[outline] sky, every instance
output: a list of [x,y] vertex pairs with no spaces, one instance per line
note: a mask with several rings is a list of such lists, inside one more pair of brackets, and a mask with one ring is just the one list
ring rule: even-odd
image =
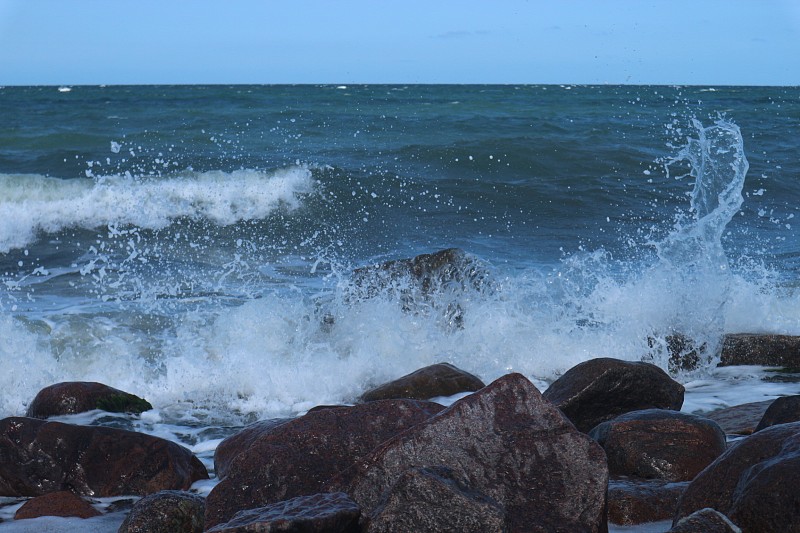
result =
[[0,0],[0,85],[21,85],[245,83],[546,83],[724,85],[800,85],[800,0],[344,0]]

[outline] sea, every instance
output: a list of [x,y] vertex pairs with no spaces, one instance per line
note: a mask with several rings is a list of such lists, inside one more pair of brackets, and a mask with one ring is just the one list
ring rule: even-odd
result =
[[[684,411],[696,413],[800,392],[799,383],[771,378],[770,368],[717,366],[722,336],[728,333],[800,334],[800,87],[517,85],[192,85],[188,86],[8,86],[0,91],[0,417],[21,415],[40,388],[62,381],[98,381],[146,398],[155,408],[139,416],[92,413],[63,418],[71,422],[125,427],[171,439],[193,450],[213,473],[213,452],[220,440],[257,419],[298,416],[318,404],[352,404],[366,389],[434,363],[446,361],[489,382],[511,371],[525,374],[541,390],[573,365],[599,356],[652,362],[669,372],[687,388]],[[421,291],[412,278],[399,276],[364,291],[353,270],[449,248],[460,248],[480,275],[476,283],[437,282]],[[670,365],[669,336],[680,335],[702,351],[698,367],[687,370]],[[82,531],[115,531],[120,519],[107,517],[73,526]],[[7,519],[19,503],[5,501],[0,517]],[[71,520],[60,519],[52,531],[71,531]],[[195,485],[199,493],[210,491],[215,479]],[[23,531],[25,526],[5,521],[0,529]]]

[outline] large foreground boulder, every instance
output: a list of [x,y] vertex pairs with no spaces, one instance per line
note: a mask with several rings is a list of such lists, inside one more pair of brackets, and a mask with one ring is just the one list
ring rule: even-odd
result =
[[679,520],[667,533],[740,533],[743,531],[734,524],[723,514],[711,508],[705,508],[695,512],[690,515]]
[[189,450],[169,441],[144,434],[108,427],[82,426],[22,417],[14,417],[0,420],[0,496],[35,496],[63,490],[70,490],[78,494],[92,496],[143,495],[167,489],[188,489],[194,481],[208,477],[205,467]]
[[543,394],[544,398],[554,403],[575,425],[580,431],[587,432],[597,425],[627,412],[648,409],[661,409],[680,410],[684,397],[684,387],[657,366],[643,362],[632,362],[609,358],[597,358],[579,364],[569,370],[553,383]]
[[227,476],[231,462],[241,453],[246,450],[261,437],[266,435],[276,427],[292,420],[291,418],[280,418],[259,421],[249,425],[244,428],[237,433],[226,438],[216,448],[214,454],[214,467],[217,478],[221,479]]
[[441,405],[431,402],[408,400],[383,400],[350,407],[340,407],[314,411],[264,432],[229,462],[226,477],[207,495],[206,527],[211,527],[229,520],[238,511],[256,508],[297,497],[320,493],[323,484],[334,475],[371,451],[374,447],[398,433],[426,420],[443,409]]
[[440,363],[425,367],[414,372],[365,392],[361,397],[361,401],[369,401],[404,398],[426,400],[436,397],[449,396],[463,392],[473,392],[482,388],[486,385],[475,376],[447,363]]
[[746,365],[755,365],[777,367],[800,368],[800,336],[796,336],[765,334],[754,334],[729,334],[724,336],[719,366]]
[[53,416],[75,414],[98,409],[110,412],[121,412],[137,414],[152,409],[152,404],[137,396],[97,382],[62,382],[42,389],[35,397],[28,408],[26,416],[36,418],[47,418]]
[[800,422],[769,427],[743,439],[724,453],[693,480],[682,497],[674,522],[698,510],[709,507],[726,515],[745,532],[800,532],[800,491],[794,490],[800,475]]
[[[367,515],[378,518],[383,508],[401,493],[396,485],[405,483],[413,469],[446,467],[459,482],[458,491],[475,493],[473,499],[496,502],[504,511],[506,528],[511,532],[534,531],[605,531],[607,525],[605,512],[608,471],[603,450],[588,436],[577,431],[558,409],[544,399],[534,385],[520,374],[509,374],[478,391],[456,402],[446,410],[385,442],[328,484],[327,489],[349,493]],[[428,513],[438,513],[434,506],[427,505]],[[409,510],[416,500],[409,496]]]
[[610,474],[618,476],[631,476],[649,479],[661,479],[669,481],[690,481],[702,470],[726,450],[726,436],[715,422],[695,415],[662,409],[651,409],[627,413],[599,425],[588,434],[604,448],[607,456]]

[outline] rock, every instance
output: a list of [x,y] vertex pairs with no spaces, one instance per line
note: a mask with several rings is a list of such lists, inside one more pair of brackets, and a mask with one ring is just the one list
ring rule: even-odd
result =
[[162,491],[144,497],[135,504],[119,529],[117,533],[202,533],[204,529],[204,514],[205,506],[204,499],[198,495],[183,491]]
[[680,410],[683,403],[684,387],[669,377],[667,373],[651,363],[625,361],[609,358],[598,358],[581,363],[569,370],[558,379],[544,392],[543,396],[560,408],[579,430],[587,432],[599,424],[627,412],[654,408],[661,409]]
[[674,516],[680,497],[690,482],[669,482],[661,480],[627,479],[613,479],[609,481],[608,496],[608,520],[615,524],[628,526],[670,519]]
[[457,401],[444,411],[383,443],[351,468],[341,473],[327,485],[326,489],[347,492],[371,518],[406,471],[416,468],[447,466],[472,490],[492,499],[505,509],[508,531],[606,531],[605,507],[608,472],[604,452],[596,442],[576,430],[558,409],[544,399],[536,388],[521,374],[510,374],[500,378],[483,389]]
[[217,447],[214,454],[214,464],[216,476],[221,479],[227,475],[230,464],[241,452],[246,450],[257,440],[268,433],[276,427],[292,420],[291,418],[282,418],[259,421],[249,425],[241,430],[237,433],[223,440]]
[[669,372],[691,371],[696,369],[704,363],[710,360],[707,343],[703,342],[699,343],[682,333],[673,331],[663,337],[657,336],[648,336],[647,340],[649,348],[653,349],[652,358],[659,358],[663,354],[667,355],[668,366]]
[[768,408],[774,400],[767,400],[767,401],[744,404],[713,411],[700,415],[716,422],[723,430],[726,434],[741,435],[748,435],[752,433]]
[[800,422],[776,425],[759,431],[741,440],[720,456],[691,482],[680,501],[675,522],[696,511],[708,507],[715,509],[727,516],[745,532],[800,531],[800,492],[793,489],[800,476]]
[[447,363],[440,363],[425,367],[407,375],[368,391],[362,395],[361,400],[365,402],[379,400],[405,398],[424,400],[440,396],[449,396],[463,392],[473,392],[486,386],[479,378]]
[[650,409],[630,412],[598,425],[589,434],[605,449],[610,475],[623,476],[632,476],[649,479],[661,479],[669,481],[689,481],[727,449],[725,433],[715,422],[695,415],[662,409]]
[[667,533],[740,533],[743,531],[730,521],[726,516],[711,508],[704,508],[678,521]]
[[323,492],[322,485],[334,475],[368,453],[377,445],[398,433],[426,420],[443,409],[438,403],[410,400],[384,400],[347,407],[318,410],[277,426],[266,432],[233,458],[227,469],[227,475],[208,495],[206,505],[206,527],[211,527],[229,520],[237,511],[255,508],[300,496]]
[[298,497],[256,509],[240,511],[229,521],[209,529],[207,533],[285,532],[308,533],[360,533],[358,522],[361,513],[359,508],[348,495],[341,493],[327,493]]
[[69,491],[59,491],[32,498],[20,507],[15,513],[14,518],[16,520],[36,518],[46,516],[89,518],[101,515],[92,505],[80,497]]
[[444,467],[411,468],[400,476],[384,499],[372,514],[364,533],[393,533],[401,531],[416,532],[456,531],[460,533],[504,532],[506,518],[504,510],[498,503],[484,495],[469,488],[451,469]]
[[13,417],[0,420],[0,496],[35,496],[67,489],[81,495],[105,497],[119,495],[143,495],[166,489],[187,489],[194,481],[208,477],[202,463],[185,448],[163,439],[139,433],[109,427],[81,426],[29,418]]
[[800,336],[796,336],[765,334],[729,334],[724,336],[719,366],[748,365],[754,365],[778,367],[800,368]]
[[152,405],[142,398],[100,383],[92,382],[63,382],[42,389],[36,396],[27,409],[26,417],[41,418],[79,413],[98,409],[110,412],[140,413],[152,409]]
[[800,421],[800,395],[795,395],[791,396],[781,397],[773,401],[766,411],[754,431],[759,431],[768,427],[778,424],[788,423]]

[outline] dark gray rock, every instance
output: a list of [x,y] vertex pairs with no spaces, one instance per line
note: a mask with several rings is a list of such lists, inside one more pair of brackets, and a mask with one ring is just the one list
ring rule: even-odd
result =
[[646,362],[632,362],[609,358],[597,358],[579,364],[569,370],[549,386],[542,396],[554,403],[575,425],[580,431],[587,432],[597,425],[627,412],[654,408],[661,409],[680,410],[684,396],[684,387],[675,381],[665,372],[656,366]]
[[669,481],[689,481],[726,450],[726,436],[715,422],[695,415],[662,409],[650,409],[630,412],[598,425],[588,434],[604,448],[607,456],[610,474],[616,476],[631,476],[650,479],[661,479]]
[[800,476],[800,422],[776,425],[759,431],[739,441],[704,470],[692,481],[681,499],[676,516],[676,521],[696,511],[708,507],[715,509],[727,516],[745,532],[800,532],[800,492],[794,489]]
[[229,520],[237,511],[256,508],[299,496],[320,493],[323,483],[371,451],[374,447],[398,433],[426,420],[444,408],[437,403],[412,400],[383,400],[354,406],[318,410],[275,427],[263,434],[233,458],[227,469],[227,475],[208,495],[206,505],[206,527],[211,527]]
[[724,336],[719,366],[746,365],[753,365],[779,367],[800,368],[800,336],[777,335],[771,334],[729,334]]
[[344,493],[325,493],[293,498],[256,509],[240,511],[229,521],[209,529],[207,533],[251,533],[255,532],[318,533],[359,533],[360,529],[358,524],[361,512],[358,506]]
[[361,401],[369,401],[404,398],[425,400],[441,396],[449,396],[463,392],[473,392],[486,386],[479,378],[447,363],[440,363],[425,367],[407,375],[365,392],[361,397]]
[[26,416],[36,418],[45,418],[56,416],[80,413],[97,409],[112,412],[139,413],[152,409],[152,405],[144,399],[134,395],[97,382],[63,382],[45,388],[40,391],[29,405]]
[[143,495],[167,489],[188,489],[194,481],[208,478],[206,470],[202,464],[189,450],[169,441],[144,434],[109,427],[81,426],[31,418],[14,417],[0,420],[0,496],[35,496],[63,490],[70,490],[78,494],[92,496]]
[[446,410],[383,443],[351,468],[341,473],[327,485],[327,489],[348,492],[369,516],[373,515],[401,477],[410,469],[437,466],[449,467],[471,489],[492,499],[505,509],[508,531],[605,531],[607,525],[605,513],[608,472],[604,452],[596,442],[576,430],[557,408],[542,398],[538,390],[521,374],[509,374],[478,391],[456,402]]
[[768,400],[761,402],[756,402],[719,409],[700,415],[716,422],[723,430],[726,434],[735,435],[749,435],[754,431],[767,409],[772,404],[773,400]]
[[502,532],[506,530],[506,518],[504,510],[497,502],[478,492],[469,488],[464,480],[460,480],[453,470],[445,467],[430,467],[426,468],[412,468],[401,475],[372,515],[365,530],[366,533],[424,532],[455,531],[462,533]]
[[754,431],[758,431],[774,425],[800,421],[800,395],[794,395],[792,396],[780,397],[773,401],[764,414]]
[[680,497],[690,482],[669,482],[661,480],[652,480],[621,478],[609,480],[608,495],[608,518],[611,523],[628,526],[665,520],[674,518]]
[[120,527],[117,533],[202,533],[204,529],[204,514],[205,506],[204,499],[198,495],[183,491],[162,491],[145,497],[135,504]]
[[743,531],[730,521],[726,516],[711,508],[704,508],[678,521],[667,533],[740,533]]

